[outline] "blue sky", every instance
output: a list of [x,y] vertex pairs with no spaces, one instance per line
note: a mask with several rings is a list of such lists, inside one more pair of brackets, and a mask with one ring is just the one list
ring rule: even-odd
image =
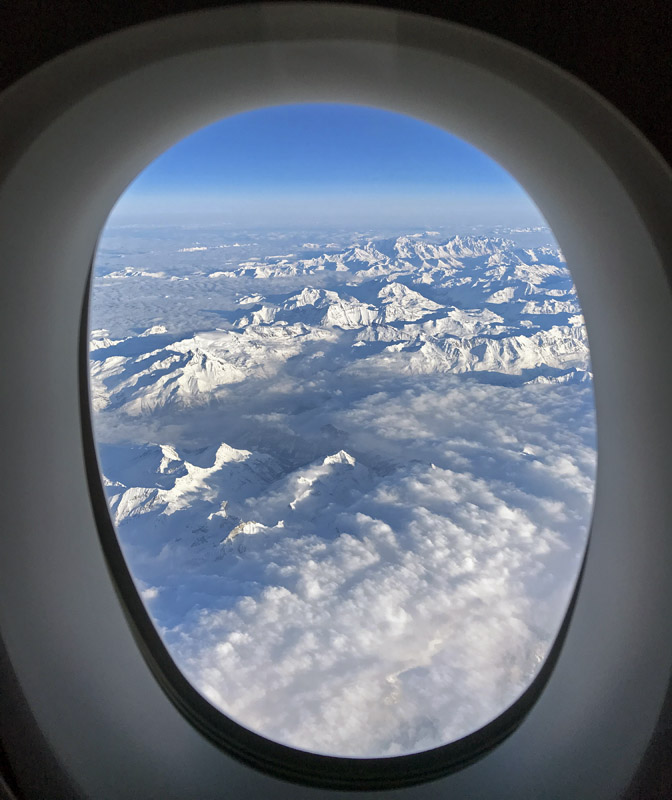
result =
[[162,224],[226,224],[245,227],[312,226],[345,226],[357,229],[372,226],[395,225],[429,227],[471,224],[539,224],[541,218],[525,192],[505,170],[476,148],[438,128],[411,117],[379,109],[337,104],[309,104],[268,107],[227,118],[192,134],[161,155],[140,174],[118,201],[110,222]]

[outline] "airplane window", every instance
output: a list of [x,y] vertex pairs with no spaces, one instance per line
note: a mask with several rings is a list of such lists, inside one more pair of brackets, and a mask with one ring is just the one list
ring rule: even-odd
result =
[[521,185],[486,155],[441,129],[394,112],[335,103],[269,107],[227,118],[184,139],[146,168],[118,201],[100,237],[92,274],[89,316],[89,388],[97,455],[111,517],[133,581],[171,657],[196,690],[228,718],[275,742],[313,753],[361,758],[407,755],[445,745],[480,729],[511,707],[536,677],[560,629],[581,567],[591,517],[596,459],[595,417],[588,341],[575,287],[552,232]]

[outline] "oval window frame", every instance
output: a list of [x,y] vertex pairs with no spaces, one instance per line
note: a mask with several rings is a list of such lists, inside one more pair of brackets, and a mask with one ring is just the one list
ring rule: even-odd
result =
[[[606,531],[600,530],[599,546],[593,541],[584,563],[584,580],[581,592],[576,595],[576,606],[581,612],[578,616],[579,625],[572,625],[567,633],[567,643],[572,640],[571,654],[573,658],[577,657],[576,641],[581,639],[585,644],[590,645],[589,630],[594,630],[595,620],[599,618],[605,623],[605,629],[599,631],[601,638],[607,638],[609,645],[607,656],[613,658],[614,652],[620,652],[626,660],[629,651],[620,649],[613,637],[620,633],[619,639],[627,638],[628,650],[634,650],[633,643],[638,642],[643,645],[643,651],[638,654],[641,675],[641,659],[647,656],[650,662],[646,674],[654,676],[657,687],[664,685],[660,674],[669,674],[670,652],[660,611],[663,601],[670,597],[662,583],[663,576],[667,581],[668,573],[661,567],[656,571],[656,560],[665,561],[660,554],[669,553],[669,547],[660,526],[660,517],[665,518],[665,512],[669,510],[669,500],[664,493],[664,486],[655,481],[655,474],[651,485],[657,499],[655,514],[643,514],[646,536],[642,536],[639,541],[640,552],[635,552],[628,548],[623,539],[623,528],[618,525],[617,511],[624,511],[623,506],[619,505],[617,492],[612,492],[614,499],[613,505],[616,510],[609,514],[602,508],[603,515],[598,520],[599,526],[603,529],[613,523],[612,533],[619,533],[612,537],[610,544],[615,552],[610,555],[604,551],[604,538]],[[553,70],[547,65],[539,64],[537,59],[537,88],[541,94],[544,87],[555,86],[561,95],[560,100],[568,102],[569,110],[565,110],[566,116],[572,119],[572,123],[579,132],[594,149],[592,156],[594,161],[600,161],[601,144],[609,157],[608,169],[613,178],[611,182],[605,179],[605,184],[612,185],[621,200],[625,197],[634,204],[634,209],[629,209],[635,216],[628,216],[621,206],[621,216],[626,215],[628,224],[627,231],[642,244],[644,254],[641,269],[646,278],[646,292],[651,300],[647,322],[649,331],[668,332],[660,318],[663,313],[669,306],[669,282],[660,278],[666,274],[659,268],[664,254],[669,262],[670,248],[670,238],[663,228],[670,209],[669,172],[641,138],[633,131],[598,98],[593,97],[585,88],[574,84],[565,76],[559,75],[553,76]],[[596,575],[600,573],[600,566],[613,576],[628,575],[634,581],[647,564],[653,567],[646,572],[647,582],[636,581],[643,600],[631,591],[627,596],[631,604],[628,608],[628,613],[617,628],[613,623],[609,615],[605,613],[605,605],[608,605],[609,593],[598,589]],[[69,237],[59,239],[64,248],[63,254],[58,254],[61,259],[66,255],[80,256],[74,259],[76,270],[81,270],[82,246],[88,242],[88,257],[90,258],[92,244],[90,240],[91,232],[96,229],[96,218],[100,219],[108,209],[104,209],[105,202],[100,198],[114,193],[109,187],[115,182],[107,176],[105,189],[97,196],[93,196],[91,206],[88,210],[82,204],[83,219],[70,225],[80,235],[77,243],[73,242],[77,237],[76,233],[69,232]],[[6,626],[10,633],[11,654],[22,675],[24,688],[34,700],[39,697],[45,698],[47,689],[40,690],[27,664],[27,652],[41,649],[36,645],[32,646],[29,632],[23,633],[10,623]],[[640,713],[638,718],[628,721],[628,740],[627,753],[634,753],[649,727],[652,717],[659,706],[652,690],[644,695],[631,688],[628,695],[630,705],[636,705]],[[24,179],[29,165],[44,163],[43,155],[63,152],[62,142],[59,146],[59,135],[57,129],[51,138],[47,136],[45,141],[26,146],[25,160],[21,161],[19,168],[7,181],[7,185],[11,188],[30,186],[30,182]],[[520,54],[514,57],[513,53],[516,49],[509,46],[508,57],[506,48],[502,43],[496,44],[491,41],[487,44],[489,37],[480,37],[473,32],[466,34],[462,33],[472,43],[480,43],[484,51],[490,46],[491,63],[509,65],[504,71],[514,81],[516,74],[516,69],[523,70],[523,63],[527,57]],[[558,701],[557,689],[552,688],[554,683],[562,685],[562,681],[549,681],[545,695],[556,698],[546,702],[546,709],[553,701],[556,715],[565,723],[558,725],[559,731],[569,737],[571,731],[581,730],[575,726],[568,726],[567,720],[574,714],[575,718],[580,715],[576,708],[577,699],[573,698],[571,703],[568,698],[564,708]],[[649,436],[645,438],[644,448],[651,464],[650,469],[657,470],[658,474],[668,474],[669,459]],[[3,223],[3,231],[8,232],[6,240],[13,246],[18,247],[16,237],[22,232],[26,240],[24,227],[14,214],[8,213]],[[614,416],[619,416],[614,409],[610,415],[610,401],[604,399],[601,406],[605,413],[601,418],[598,408],[598,437],[600,426],[604,425],[614,431]],[[622,749],[617,761],[611,761],[610,787],[623,777],[623,764],[627,762],[627,756]],[[43,198],[36,198],[34,206],[35,213],[51,221],[52,225],[60,220],[58,213],[52,212],[51,218],[45,208]],[[80,285],[81,276],[71,279],[73,272],[64,267],[65,262],[60,260],[61,270],[59,275],[67,285],[68,289]],[[30,551],[30,544],[13,543],[12,558],[7,563],[15,563]],[[72,109],[73,114],[69,114],[70,109],[61,107],[59,113],[71,123],[86,121],[82,118],[81,109]],[[617,213],[605,230],[598,226],[597,236],[603,243],[608,244],[606,236],[610,227],[616,230],[621,219]],[[45,402],[61,400],[59,410],[68,407],[63,405],[62,395],[57,393],[53,387],[47,386],[45,390]],[[600,708],[599,718],[604,736],[608,731],[609,710],[603,704]],[[642,631],[636,632],[626,624],[632,617],[640,621],[645,620],[648,630],[645,635]],[[608,690],[601,685],[596,693],[598,701],[607,696],[618,697],[612,681]],[[599,777],[601,790],[592,796],[608,796],[608,788],[604,775],[604,762],[602,762]],[[570,778],[566,773],[558,772],[559,766],[552,771],[547,763],[547,770],[563,785],[569,785]],[[598,491],[601,473],[605,484],[613,489],[619,485],[618,478],[613,478],[613,472],[609,473],[612,477],[604,478],[598,467]],[[33,517],[27,510],[22,518],[27,523],[46,513],[42,502]],[[101,74],[109,66],[102,66],[99,62],[98,71],[85,77],[84,84],[87,80],[101,82]],[[634,374],[655,394],[657,389],[647,382],[644,368],[638,371],[635,367]],[[12,584],[11,589],[3,589],[3,599],[20,597],[20,590]],[[65,382],[64,395],[71,398],[73,384],[71,372],[67,372]],[[271,17],[270,32],[277,32],[277,27],[281,28],[276,11],[269,11]],[[54,112],[54,105],[44,109],[42,118],[47,129],[54,119],[49,119],[49,114]],[[28,380],[26,388],[16,393],[19,400],[28,392],[37,390],[35,384]],[[63,332],[59,331],[59,342],[72,341],[72,331],[68,328]],[[662,397],[661,403],[669,400],[669,387],[661,387],[657,394]],[[61,736],[60,743],[61,751],[69,753],[72,760],[72,746],[67,746]],[[204,25],[201,29],[199,42],[209,41],[210,32],[206,32]],[[31,249],[30,244],[25,244],[23,252],[36,256],[40,249]],[[436,44],[437,32],[426,29],[427,38]],[[527,742],[528,753],[535,752],[529,735],[521,738]],[[194,30],[187,25],[184,32],[184,38],[195,37]],[[591,683],[585,676],[581,688],[584,696]],[[48,726],[53,735],[59,727],[52,718]],[[600,131],[590,119],[594,114],[602,124]],[[600,672],[601,677],[609,677],[608,666],[603,665]],[[68,435],[72,435],[73,426],[66,412]],[[596,376],[599,369],[603,375],[608,371],[609,359],[605,359],[605,371],[596,366]],[[609,205],[605,187],[601,184],[600,189],[605,200],[605,206]],[[558,234],[558,228],[551,216],[546,214],[554,231]],[[640,398],[638,407],[645,411],[650,406]],[[459,27],[441,23],[443,32]],[[87,626],[79,619],[76,626],[77,631],[83,630]],[[536,775],[540,781],[539,774],[533,771],[525,777],[528,782]],[[64,575],[70,574],[74,569],[69,572],[66,564],[60,561]],[[123,67],[127,67],[129,63],[125,62],[121,65],[114,65],[118,72],[123,72]],[[599,326],[596,321],[595,324],[589,323],[589,332],[598,330]],[[93,563],[97,563],[90,550],[86,550],[86,555]],[[78,180],[92,180],[90,171],[87,176],[76,176]],[[554,756],[559,764],[562,759],[558,759],[559,751],[549,752],[549,756]],[[645,699],[646,714],[641,703],[636,703],[637,697]],[[586,311],[585,294],[579,290],[583,306]],[[472,772],[470,777],[463,780],[479,783]],[[627,567],[621,564],[626,561],[629,554],[634,555]],[[45,487],[45,495],[48,501],[54,497]],[[566,686],[568,677],[565,657],[564,681]],[[78,464],[74,463],[77,481],[80,476]],[[367,29],[368,34],[374,39],[378,32]],[[636,292],[633,301],[644,305]],[[95,779],[89,772],[87,779],[90,785]],[[67,605],[66,600],[59,600],[58,607]],[[598,778],[593,771],[592,775],[593,787]],[[423,27],[417,20],[409,26]],[[73,188],[65,192],[66,197],[72,196]],[[590,555],[599,549],[599,555],[592,559]],[[173,28],[173,33],[180,42],[179,33]],[[657,304],[655,295],[657,290],[661,296]],[[630,353],[628,362],[636,367]],[[489,770],[485,769],[478,772],[487,776]],[[77,58],[69,62],[71,66],[76,66]],[[634,521],[626,514],[625,523]],[[64,307],[72,310],[72,304],[65,303]],[[638,212],[645,221],[635,219]],[[16,234],[12,235],[12,224],[16,226]],[[609,382],[605,382],[603,399]],[[591,615],[590,606],[592,602],[595,609]],[[532,763],[528,755],[527,764],[529,768]],[[338,23],[346,27],[342,17]],[[61,298],[63,289],[55,293]],[[262,24],[262,33],[269,34]],[[646,512],[644,507],[638,507],[638,511]],[[178,27],[182,26],[183,20],[178,20]],[[656,411],[656,420],[660,417],[660,412]],[[651,401],[651,407],[660,408]],[[50,549],[50,555],[59,555]],[[149,55],[150,58],[156,54],[153,50]],[[574,171],[578,175],[578,169],[575,164]],[[299,30],[303,21],[298,20]],[[312,20],[319,28],[319,21]],[[552,101],[558,103],[558,98],[554,97]],[[591,342],[591,351],[596,351]],[[568,249],[562,245],[566,255]],[[40,431],[40,425],[36,423],[36,428]],[[657,612],[645,614],[647,610]],[[557,667],[563,659],[559,657]],[[508,777],[509,786],[513,778]],[[379,17],[375,22],[376,26],[380,21]],[[18,154],[23,160],[24,153]],[[595,539],[595,531],[590,539]],[[584,769],[589,769],[586,761]],[[501,774],[504,781],[505,770]],[[610,205],[613,211],[615,202]],[[524,83],[522,75],[519,82]],[[80,293],[76,291],[77,297],[81,297]],[[12,208],[7,204],[9,213]],[[59,127],[54,122],[54,129]],[[588,780],[584,773],[583,780]],[[78,486],[84,483],[81,479]],[[569,766],[565,758],[565,766]],[[347,13],[353,13],[351,8]],[[58,106],[58,96],[55,101]],[[26,133],[24,128],[20,133]],[[66,449],[69,454],[72,449]],[[81,503],[76,506],[81,509]],[[626,590],[629,585],[626,580]],[[17,156],[16,150],[12,155]],[[462,781],[461,786],[467,785]],[[660,647],[661,640],[664,646]],[[6,617],[4,623],[10,618]],[[636,393],[635,400],[639,397]],[[523,747],[522,742],[518,747]]]

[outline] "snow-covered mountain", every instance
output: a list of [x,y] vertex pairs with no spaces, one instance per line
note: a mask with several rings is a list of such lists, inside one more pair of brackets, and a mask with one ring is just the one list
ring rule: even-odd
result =
[[95,274],[90,339],[90,389],[99,459],[110,511],[136,584],[178,665],[210,701],[249,728],[290,745],[345,755],[393,755],[439,745],[473,731],[502,711],[530,682],[556,634],[586,541],[594,486],[595,424],[588,342],[577,297],[561,253],[552,246],[523,247],[507,235],[445,236],[430,232],[389,237],[329,233],[329,238],[240,236],[241,242],[217,243],[214,233],[185,235],[171,254],[137,253],[132,264]]
[[[239,281],[252,270],[254,281],[262,285],[272,272],[275,279],[271,296],[260,292],[239,297],[238,311],[230,311],[227,328],[205,331],[170,341],[163,335],[160,347],[152,348],[156,326],[144,332],[148,347],[138,349],[136,336],[123,340],[111,339],[103,329],[92,333],[91,375],[95,408],[115,408],[136,415],[171,404],[190,406],[210,403],[234,384],[278,374],[288,360],[311,356],[316,371],[327,360],[346,371],[386,371],[415,374],[444,373],[487,373],[491,382],[494,376],[522,376],[523,380],[563,381],[581,379],[590,370],[588,344],[574,289],[560,253],[547,247],[525,250],[504,239],[454,237],[438,244],[407,236],[393,240],[369,243],[310,259],[259,261],[254,268],[244,265],[233,271],[216,274],[218,280]],[[277,278],[304,275],[307,281],[326,264],[338,264],[340,275],[329,288],[306,285],[301,291],[281,293]],[[104,280],[119,280],[120,272]],[[139,271],[126,269],[131,277]]]
[[[214,505],[218,510],[210,514],[219,514],[224,518],[229,515],[223,513],[233,498],[240,502],[280,475],[283,471],[271,456],[233,448],[223,442],[215,451],[213,465],[201,466],[181,457],[173,446],[167,445],[149,445],[140,448],[140,453],[136,458],[148,462],[153,452],[159,449],[163,457],[155,469],[149,467],[143,476],[136,476],[135,480],[149,485],[128,487],[121,481],[113,481],[108,477],[109,506],[117,525],[136,515],[154,512],[169,516],[179,511],[199,512],[204,505]],[[119,472],[128,481],[129,476],[124,466]]]

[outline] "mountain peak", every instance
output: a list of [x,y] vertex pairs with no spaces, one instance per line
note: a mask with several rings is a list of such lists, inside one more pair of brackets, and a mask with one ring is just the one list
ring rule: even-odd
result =
[[232,447],[225,443],[221,443],[218,448],[215,457],[215,467],[219,467],[226,463],[244,461],[248,459],[252,454],[252,452],[248,450],[240,450]]
[[337,464],[339,463],[354,466],[356,462],[356,459],[345,451],[341,449],[336,453],[326,457],[323,461],[323,465]]

